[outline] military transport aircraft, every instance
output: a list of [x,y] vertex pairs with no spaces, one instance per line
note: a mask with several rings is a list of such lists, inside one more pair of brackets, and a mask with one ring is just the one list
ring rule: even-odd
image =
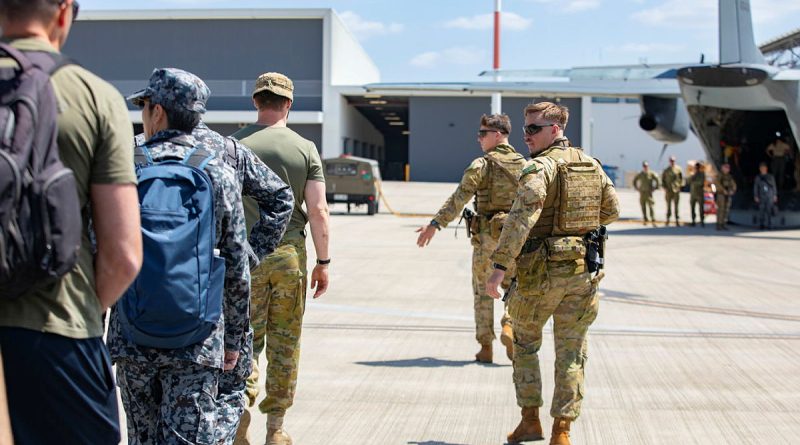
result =
[[[710,161],[718,168],[724,162],[730,162],[739,190],[734,200],[730,217],[733,222],[743,225],[756,225],[756,212],[752,195],[752,184],[760,162],[769,160],[765,148],[779,136],[790,145],[798,166],[786,165],[786,178],[779,193],[780,217],[777,226],[800,226],[800,185],[793,174],[800,165],[798,150],[800,130],[800,70],[770,65],[755,43],[749,0],[719,0],[719,64],[688,64],[584,67],[562,70],[504,70],[483,72],[481,76],[499,76],[503,78],[529,78],[525,81],[424,84],[404,84],[382,83],[365,86],[369,92],[384,92],[425,89],[444,92],[492,92],[567,97],[571,96],[628,97],[638,98],[641,105],[640,127],[656,140],[669,144],[684,141],[690,128],[700,140]],[[556,77],[566,81],[538,82],[530,78]]]

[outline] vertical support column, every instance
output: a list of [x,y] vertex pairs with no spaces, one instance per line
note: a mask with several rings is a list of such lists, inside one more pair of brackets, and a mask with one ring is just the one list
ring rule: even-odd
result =
[[[500,40],[501,18],[501,0],[495,0],[494,23],[494,56],[493,61],[494,77],[494,81],[498,82],[501,80],[498,72],[500,68]],[[502,95],[498,91],[491,94],[491,114],[500,114],[502,111]]]
[[592,96],[582,96],[581,101],[581,140],[579,144],[583,148],[584,152],[590,156],[592,156],[593,146],[593,134],[594,130],[593,126],[592,107]]

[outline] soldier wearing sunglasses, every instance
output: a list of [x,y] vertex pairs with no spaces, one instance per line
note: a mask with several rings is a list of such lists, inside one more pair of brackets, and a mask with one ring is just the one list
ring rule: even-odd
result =
[[[511,126],[508,115],[482,115],[477,137],[484,155],[474,160],[467,168],[457,189],[444,204],[430,223],[419,228],[418,247],[424,247],[429,244],[436,232],[458,217],[464,207],[474,196],[476,215],[471,221],[471,243],[473,247],[472,268],[473,297],[477,340],[482,347],[475,357],[478,362],[489,363],[493,361],[492,344],[495,338],[494,327],[494,301],[486,292],[484,285],[493,268],[489,257],[496,246],[503,224],[516,194],[517,183],[525,161],[524,157],[515,151],[508,141]],[[510,318],[505,310],[501,322],[502,329],[501,340],[505,347],[508,358],[512,359],[513,335]],[[508,289],[513,269],[504,285]]]
[[517,195],[499,239],[497,248],[491,256],[495,268],[486,285],[487,292],[494,298],[500,298],[498,287],[513,266],[517,267],[517,286],[508,301],[509,313],[514,322],[513,377],[522,418],[518,426],[507,438],[510,443],[544,439],[538,409],[543,405],[541,376],[538,353],[542,343],[542,331],[548,319],[552,316],[556,355],[555,366],[555,388],[550,413],[554,418],[550,445],[569,445],[570,423],[578,417],[584,390],[583,374],[587,353],[587,330],[596,317],[599,303],[597,292],[602,273],[593,274],[587,267],[587,235],[594,233],[599,227],[617,220],[619,212],[618,200],[612,183],[602,170],[601,164],[570,144],[564,133],[568,118],[568,108],[548,102],[530,104],[525,110],[524,140],[533,157],[523,170]]

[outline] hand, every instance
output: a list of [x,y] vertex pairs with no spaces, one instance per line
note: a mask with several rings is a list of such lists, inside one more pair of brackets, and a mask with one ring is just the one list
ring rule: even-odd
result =
[[758,197],[754,197],[755,203],[760,203],[760,199]]
[[313,296],[314,300],[315,299],[323,295],[327,290],[329,282],[328,271],[328,265],[321,265],[317,264],[314,268],[311,275],[311,288],[316,290]]
[[436,227],[430,224],[423,226],[416,230],[416,233],[420,233],[417,242],[418,247],[422,248],[428,245],[437,231]]
[[234,369],[239,357],[239,351],[230,351],[226,350],[224,354],[224,360],[223,371],[229,371]]
[[487,281],[485,287],[486,293],[490,296],[495,299],[501,299],[501,294],[498,289],[502,282],[505,276],[505,271],[499,269],[495,269]]

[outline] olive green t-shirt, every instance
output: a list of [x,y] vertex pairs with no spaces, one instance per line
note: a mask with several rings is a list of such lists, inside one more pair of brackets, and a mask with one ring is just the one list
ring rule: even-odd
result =
[[[306,139],[287,127],[267,127],[262,125],[252,124],[234,133],[233,137],[238,139],[249,148],[271,169],[285,182],[291,186],[295,202],[293,212],[285,234],[294,235],[302,231],[308,221],[307,215],[303,208],[305,185],[308,180],[325,182],[321,161],[314,143]],[[253,200],[245,197],[244,201],[248,232],[259,219],[258,207]]]
[[[88,208],[90,184],[136,184],[132,150],[133,133],[124,99],[115,88],[87,70],[76,65],[68,65],[55,73],[51,79],[59,103],[58,138],[60,157],[64,165],[74,172],[82,208]],[[53,284],[38,288],[10,302],[0,298],[0,326],[25,328],[79,339],[103,336],[102,309],[95,291],[93,256],[88,233],[88,221],[84,212],[82,243],[77,264],[69,273]],[[18,49],[56,52],[48,43],[34,39],[19,39],[11,42]]]

